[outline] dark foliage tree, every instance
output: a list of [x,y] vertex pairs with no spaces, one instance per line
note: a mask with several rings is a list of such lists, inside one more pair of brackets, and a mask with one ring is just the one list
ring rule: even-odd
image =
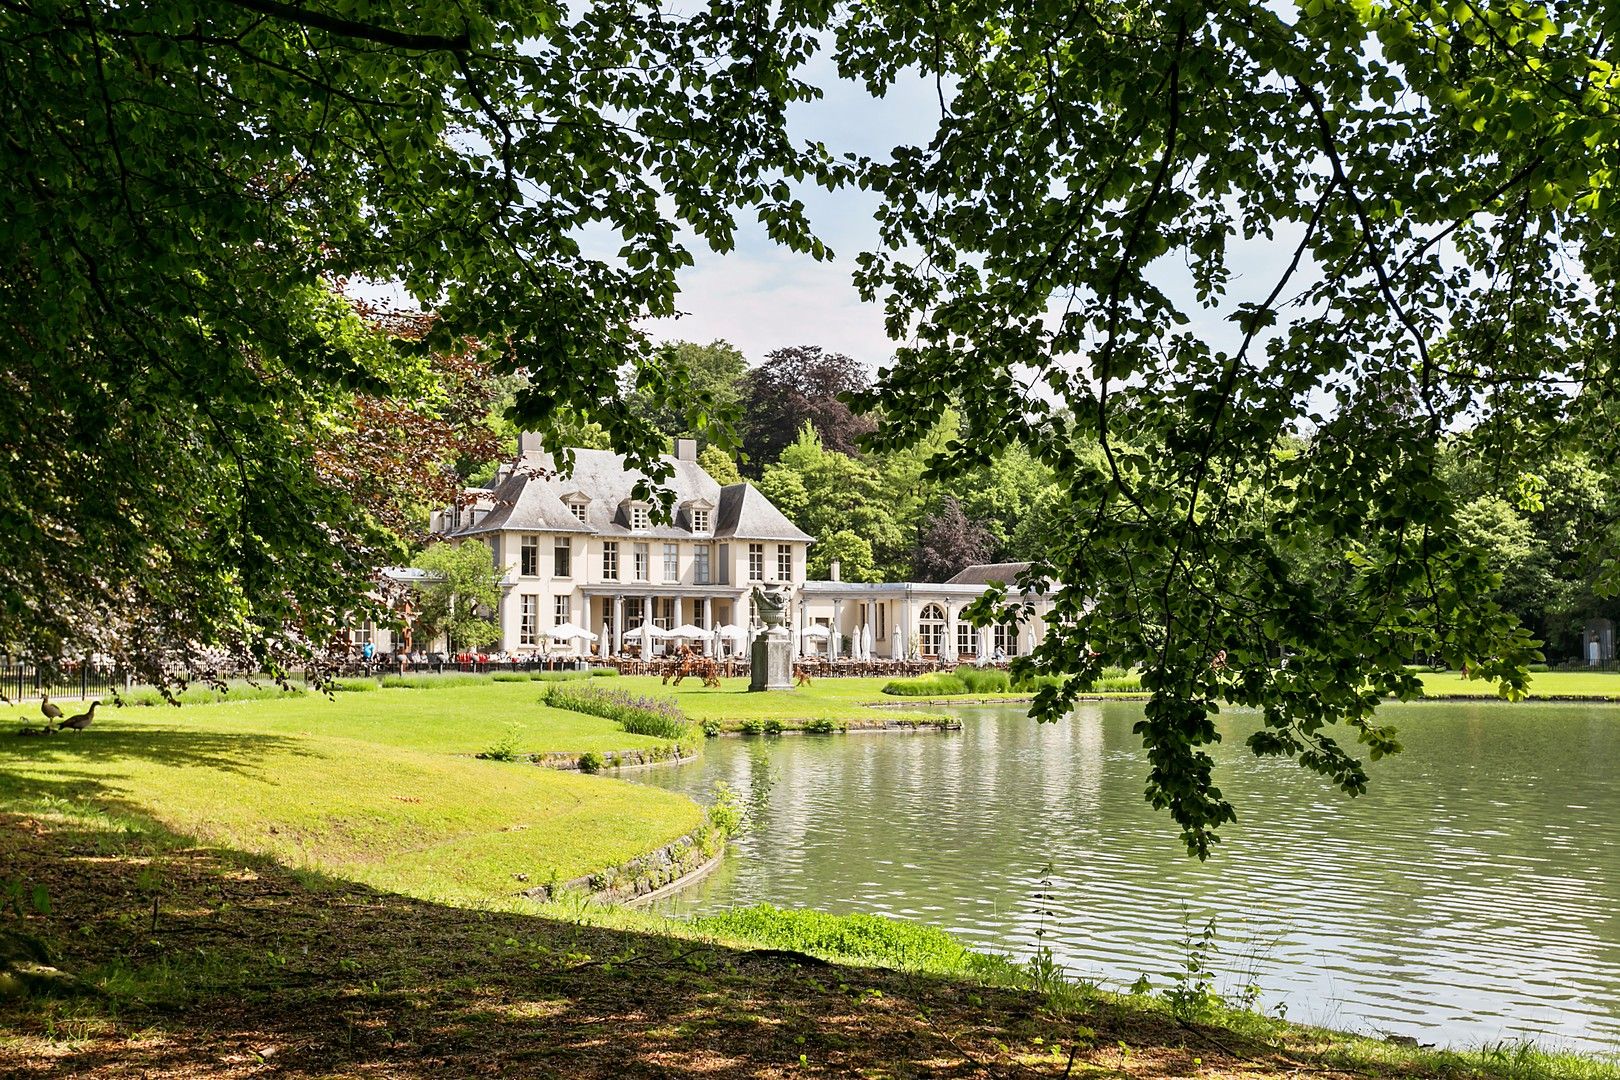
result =
[[966,566],[989,561],[996,548],[996,539],[985,526],[967,516],[955,496],[946,496],[941,501],[939,508],[922,521],[911,554],[912,571],[917,580],[932,582],[943,581],[954,575]]
[[748,459],[743,468],[756,476],[790,444],[796,440],[805,424],[810,424],[827,450],[848,454],[855,453],[858,439],[874,430],[875,422],[852,411],[841,397],[866,389],[870,381],[867,372],[856,360],[844,354],[824,351],[820,346],[797,346],[771,351],[763,365],[749,373],[746,382],[746,429],[742,446]]
[[[736,208],[747,207],[789,248],[821,255],[785,180],[838,177],[822,150],[792,146],[782,126],[787,106],[814,93],[793,72],[811,51],[812,11],[780,19],[726,0],[675,17],[650,4],[587,5],[574,9],[507,0],[452,5],[196,0],[159,4],[20,0],[0,6],[0,349],[0,648],[48,663],[90,652],[119,657],[154,679],[184,667],[202,646],[281,666],[367,607],[371,569],[398,550],[319,438],[356,400],[415,406],[433,362],[474,341],[482,363],[531,376],[513,404],[521,422],[542,430],[584,412],[656,478],[663,437],[623,392],[627,369],[642,403],[692,409],[700,432],[705,408],[660,367],[641,320],[674,313],[675,275],[692,257],[676,238],[678,224],[718,250],[731,246]],[[337,292],[343,279],[394,281],[436,316],[420,336],[361,318]],[[620,238],[617,258],[594,258],[581,251],[580,232]],[[373,409],[372,431],[393,422]]]

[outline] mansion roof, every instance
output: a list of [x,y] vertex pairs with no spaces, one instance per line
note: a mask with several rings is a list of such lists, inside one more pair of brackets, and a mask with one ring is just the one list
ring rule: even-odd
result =
[[1031,564],[1025,561],[982,564],[976,564],[965,567],[955,575],[947,580],[946,584],[959,584],[986,585],[992,582],[1001,582],[1010,585],[1014,584],[1018,575],[1028,570]]
[[[649,522],[646,528],[633,528],[633,507],[650,505],[633,501],[633,491],[643,474],[626,469],[621,458],[612,451],[575,449],[572,472],[559,475],[552,454],[529,450],[511,465],[502,467],[490,488],[468,491],[473,498],[474,522],[452,532],[456,537],[507,531],[567,533],[659,539],[690,539],[696,536],[724,539],[810,542],[812,538],[792,524],[765,496],[746,482],[721,487],[694,459],[666,454],[662,460],[674,469],[662,486],[675,494],[675,516],[672,523]],[[709,513],[710,529],[694,529],[694,511]]]

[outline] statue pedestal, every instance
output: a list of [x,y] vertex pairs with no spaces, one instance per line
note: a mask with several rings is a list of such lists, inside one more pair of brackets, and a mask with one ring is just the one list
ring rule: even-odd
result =
[[786,632],[779,628],[756,638],[752,645],[750,691],[793,690],[791,644]]

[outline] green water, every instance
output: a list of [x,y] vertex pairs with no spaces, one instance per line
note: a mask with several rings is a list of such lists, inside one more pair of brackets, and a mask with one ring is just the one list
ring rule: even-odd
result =
[[1213,961],[1223,990],[1258,984],[1263,1009],[1285,1008],[1290,1019],[1462,1045],[1529,1038],[1550,1046],[1620,1051],[1620,708],[1592,706],[1439,703],[1389,708],[1408,751],[1372,766],[1373,791],[1353,801],[1287,761],[1257,760],[1240,746],[1254,718],[1225,716],[1218,781],[1241,816],[1207,865],[1187,860],[1168,820],[1142,802],[1143,758],[1131,728],[1138,705],[1087,705],[1064,724],[1037,726],[1015,708],[964,708],[961,734],[717,739],[699,764],[644,774],[644,781],[703,797],[718,779],[742,794],[754,824],[719,871],[670,902],[671,910],[689,913],[760,902],[897,916],[944,926],[981,949],[1026,957],[1044,943],[1073,974],[1121,987],[1145,972],[1161,988],[1186,957],[1186,930],[1216,916],[1220,949]]

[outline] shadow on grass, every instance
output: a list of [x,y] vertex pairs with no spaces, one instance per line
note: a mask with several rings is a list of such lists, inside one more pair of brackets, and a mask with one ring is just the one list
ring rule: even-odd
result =
[[55,768],[64,766],[91,767],[120,760],[144,761],[172,767],[198,767],[239,774],[256,770],[272,755],[314,756],[306,741],[288,737],[240,733],[210,733],[184,727],[158,727],[146,725],[138,728],[95,727],[83,732],[68,731],[28,737],[9,732],[0,733],[0,803],[5,799],[7,774],[34,765]]
[[[1131,1045],[1131,1076],[1185,1075],[1224,1057],[1219,1046],[1191,1044],[1174,1022],[1099,1007],[1083,1019],[1053,1017],[1035,995],[895,972],[801,964],[784,954],[760,955],[688,941],[512,913],[446,907],[283,867],[259,856],[192,846],[127,805],[109,806],[114,822],[81,805],[74,814],[0,812],[0,863],[7,878],[47,889],[50,914],[0,914],[0,928],[22,929],[45,943],[58,963],[103,993],[77,998],[0,1002],[0,1073],[36,1076],[208,1074],[455,1076],[479,1074],[585,1077],[931,1076],[1062,1075],[1078,1034],[1091,1072],[1111,1067],[1120,1040]],[[174,752],[210,758],[221,750],[201,742]],[[26,799],[46,792],[8,788]]]

